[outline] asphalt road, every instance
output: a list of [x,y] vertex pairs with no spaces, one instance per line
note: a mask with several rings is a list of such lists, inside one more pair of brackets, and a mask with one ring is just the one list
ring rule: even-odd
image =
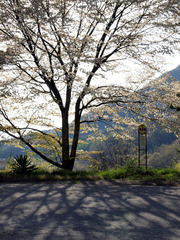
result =
[[149,239],[156,240],[180,240],[180,187],[160,186],[147,186],[129,185],[121,184],[117,181],[112,181],[92,182],[88,182],[78,183],[74,184],[70,182],[55,183],[0,183],[0,239],[3,240],[64,240],[100,240],[145,240]]

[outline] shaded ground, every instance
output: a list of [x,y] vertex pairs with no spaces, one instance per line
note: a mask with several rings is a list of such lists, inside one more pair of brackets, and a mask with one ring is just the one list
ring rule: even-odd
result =
[[180,240],[180,187],[176,186],[152,186],[123,184],[118,181],[101,181],[95,182],[88,181],[75,184],[69,182],[23,183],[0,183],[0,240],[19,240],[23,239],[30,240],[51,240],[56,239],[85,240],[108,239],[117,240],[144,240],[148,239],[169,240]]

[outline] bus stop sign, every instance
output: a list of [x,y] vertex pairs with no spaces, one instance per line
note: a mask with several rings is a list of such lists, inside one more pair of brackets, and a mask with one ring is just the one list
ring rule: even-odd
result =
[[145,125],[141,124],[138,128],[138,132],[143,135],[144,134],[148,133],[147,132],[147,127]]

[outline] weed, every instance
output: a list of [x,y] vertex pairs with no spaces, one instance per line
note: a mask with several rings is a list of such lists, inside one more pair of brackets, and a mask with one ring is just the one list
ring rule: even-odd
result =
[[21,175],[30,175],[30,173],[34,171],[36,168],[34,164],[33,165],[30,159],[29,160],[27,155],[19,155],[21,156],[17,156],[11,164],[12,171],[16,174]]

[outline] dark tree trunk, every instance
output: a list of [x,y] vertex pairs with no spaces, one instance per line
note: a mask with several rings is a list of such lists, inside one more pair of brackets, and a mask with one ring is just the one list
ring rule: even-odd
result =
[[62,113],[62,168],[68,170],[72,170],[72,168],[69,153],[69,128],[68,115],[68,111],[64,109],[64,111]]
[[71,151],[70,159],[73,163],[74,166],[74,161],[75,163],[77,149],[79,137],[80,127],[80,122],[81,114],[80,116],[79,111],[77,111],[75,117],[75,121],[74,134],[72,146]]
[[79,98],[76,104],[75,115],[75,120],[74,133],[73,140],[71,148],[71,152],[70,154],[69,137],[69,132],[68,115],[68,111],[64,109],[64,110],[62,113],[62,168],[72,171],[73,169],[76,157],[77,147],[79,138],[80,126],[81,112],[79,109],[80,104],[80,100]]

